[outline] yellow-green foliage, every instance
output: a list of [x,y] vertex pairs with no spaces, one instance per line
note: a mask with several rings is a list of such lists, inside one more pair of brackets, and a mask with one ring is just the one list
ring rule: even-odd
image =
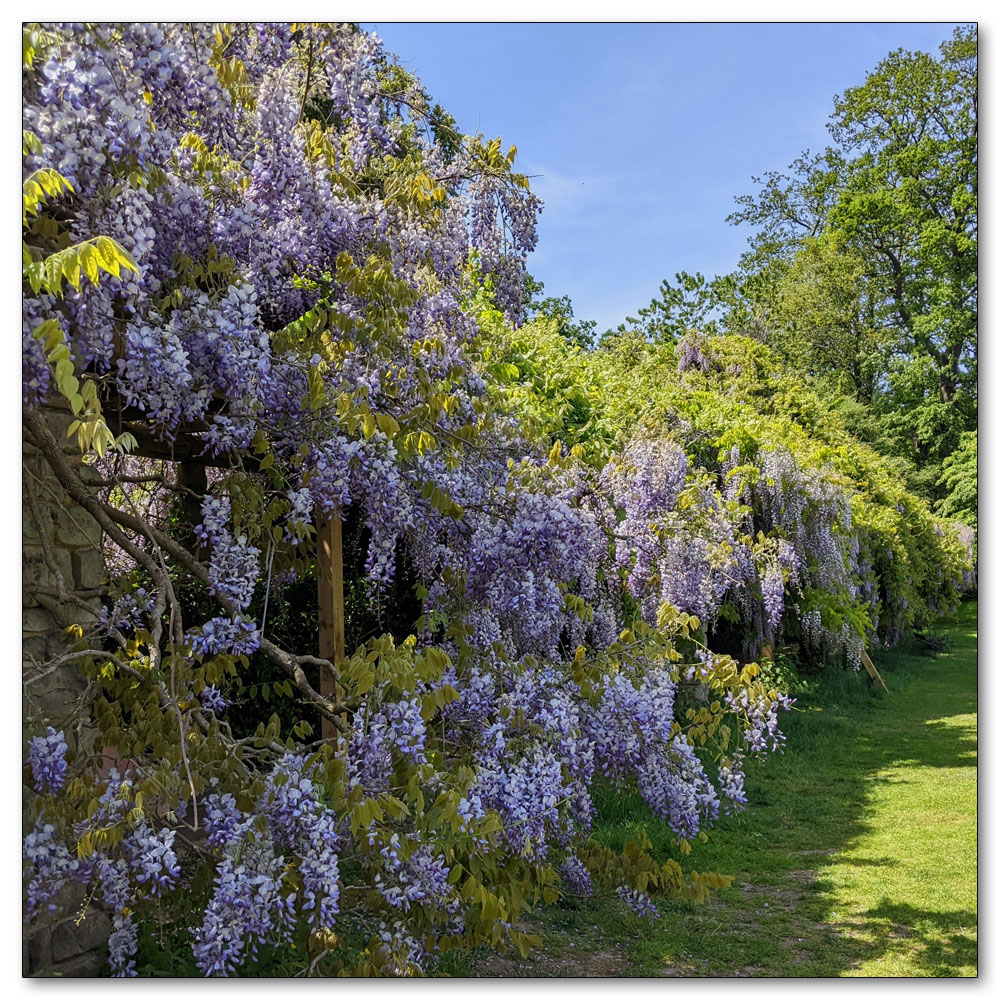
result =
[[684,445],[692,466],[717,474],[722,488],[721,459],[738,445],[743,475],[757,475],[753,460],[761,450],[787,450],[800,468],[816,472],[824,482],[838,485],[849,497],[856,536],[871,567],[878,595],[868,608],[847,593],[806,593],[803,610],[817,606],[833,628],[847,621],[859,631],[872,631],[873,616],[891,637],[953,605],[971,568],[970,553],[952,523],[935,516],[928,503],[907,490],[899,460],[890,459],[853,437],[831,403],[790,371],[767,346],[744,336],[723,336],[696,338],[707,360],[707,370],[695,366],[680,372],[674,344],[651,344],[637,335],[623,334],[590,353],[560,337],[552,320],[539,319],[515,331],[506,327],[498,313],[482,307],[479,320],[485,332],[480,357],[494,379],[493,392],[501,405],[550,445],[561,442],[589,464],[599,468],[636,435],[669,435]]
[[[63,296],[65,282],[79,293],[83,277],[96,286],[104,273],[118,279],[124,270],[138,273],[138,266],[132,257],[120,244],[106,236],[98,236],[70,246],[67,235],[54,220],[42,217],[50,201],[75,194],[68,179],[52,168],[39,168],[22,181],[22,281],[36,295],[42,290],[57,299]],[[116,439],[104,422],[95,384],[91,379],[79,379],[60,319],[52,317],[43,320],[33,331],[33,336],[44,344],[46,358],[53,368],[55,386],[68,403],[76,417],[69,430],[70,435],[76,434],[82,451],[95,450],[100,457],[108,447],[128,451],[134,443],[131,435],[123,434]],[[31,131],[22,131],[22,156],[41,152],[41,142]],[[25,61],[30,66],[28,53],[29,34],[25,31]]]

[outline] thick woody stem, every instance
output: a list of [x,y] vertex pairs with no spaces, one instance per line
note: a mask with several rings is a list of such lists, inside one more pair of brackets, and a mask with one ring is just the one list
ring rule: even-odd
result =
[[[173,561],[203,583],[210,584],[208,569],[175,539],[139,518],[101,502],[86,485],[63,453],[40,413],[25,405],[21,410],[24,424],[68,496],[91,514],[109,537],[141,565],[154,580],[160,580],[164,572],[164,564],[133,543],[122,528],[147,537]],[[326,698],[310,684],[302,665],[302,660],[261,636],[259,650],[283,670],[294,682],[305,700],[315,707],[321,716],[343,734],[349,729],[342,716],[345,706]],[[215,600],[229,615],[237,615],[238,609],[221,595],[214,595]],[[164,590],[170,591],[169,583]]]

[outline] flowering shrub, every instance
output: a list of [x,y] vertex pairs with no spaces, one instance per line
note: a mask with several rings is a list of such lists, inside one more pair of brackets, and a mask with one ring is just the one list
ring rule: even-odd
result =
[[[544,440],[569,442],[573,455],[594,475],[578,477],[577,492],[598,510],[609,505],[617,512],[613,527],[615,561],[644,618],[654,624],[661,601],[700,618],[711,644],[752,659],[779,642],[799,643],[808,656],[841,658],[857,667],[865,645],[893,645],[908,627],[925,624],[950,608],[973,581],[971,548],[966,527],[934,517],[927,503],[907,491],[885,459],[850,436],[834,412],[764,346],[746,338],[688,334],[676,345],[652,345],[634,335],[622,335],[587,353],[568,343],[544,320],[514,331],[486,304],[480,310],[493,381],[490,389],[501,409],[516,414]],[[553,394],[552,371],[561,373]]]
[[[699,619],[660,601],[653,624],[631,619],[612,552],[616,499],[604,480],[496,405],[473,302],[490,300],[515,324],[539,203],[497,140],[458,137],[416,82],[383,53],[378,39],[345,25],[130,24],[27,26],[25,34],[24,425],[59,483],[103,528],[112,580],[97,622],[73,629],[67,654],[85,674],[101,760],[51,727],[30,745],[35,825],[24,844],[28,920],[38,919],[67,882],[79,883],[112,914],[111,971],[131,975],[143,916],[174,892],[198,909],[189,944],[202,973],[227,976],[247,967],[263,945],[301,949],[304,971],[402,974],[432,970],[444,950],[485,945],[526,949],[533,941],[515,928],[525,908],[568,892],[617,893],[629,907],[653,916],[652,897],[701,899],[727,879],[655,861],[640,840],[619,855],[588,843],[594,775],[639,788],[685,852],[725,803],[742,805],[742,760],[778,745],[775,711],[787,702],[760,682],[757,668],[707,651]],[[282,642],[253,611],[255,596],[314,572],[317,521],[351,507],[361,512],[368,541],[365,575],[372,605],[385,601],[404,551],[424,609],[412,636],[371,639],[338,665]],[[251,656],[283,672],[282,695],[299,699],[298,720],[289,728],[276,714],[247,738],[233,734],[230,691],[251,670]],[[71,428],[98,479],[68,463],[37,408],[60,395],[76,417]],[[676,687],[695,672],[711,696],[702,708],[675,718]],[[127,454],[163,455],[180,448],[210,468],[201,484],[169,462]],[[336,694],[321,693],[315,678],[321,667],[336,677]],[[312,738],[320,717],[340,734],[333,742]],[[189,584],[202,588],[209,611],[183,597]],[[68,606],[91,607],[67,591]]]

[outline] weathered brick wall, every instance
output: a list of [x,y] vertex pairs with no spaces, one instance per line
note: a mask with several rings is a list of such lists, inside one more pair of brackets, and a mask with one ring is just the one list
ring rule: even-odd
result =
[[[91,622],[101,602],[92,592],[101,586],[104,574],[99,525],[65,495],[45,461],[26,438],[23,449],[22,545],[23,631],[23,743],[49,725],[64,730],[71,756],[87,748],[94,735],[88,724],[85,679],[72,662],[39,676],[46,664],[67,650],[62,632],[68,625]],[[25,925],[22,963],[25,976],[97,976],[106,960],[110,920],[95,901],[87,901],[81,888],[73,887],[56,899],[56,912]],[[68,456],[79,462],[79,451],[65,433],[72,416],[67,411],[48,411],[48,425]],[[59,599],[60,584],[65,593],[74,593],[86,602],[90,610]],[[24,803],[26,810],[35,793],[25,784]],[[89,469],[80,466],[81,475],[93,475]]]

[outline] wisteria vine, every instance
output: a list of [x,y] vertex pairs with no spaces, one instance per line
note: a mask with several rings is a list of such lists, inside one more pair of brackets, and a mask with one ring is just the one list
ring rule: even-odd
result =
[[[263,946],[302,947],[306,971],[390,974],[429,972],[448,948],[531,946],[516,921],[529,906],[567,894],[617,896],[633,914],[656,918],[655,897],[700,899],[727,880],[655,861],[640,841],[619,855],[589,843],[595,781],[637,789],[683,851],[724,812],[745,806],[745,761],[781,749],[778,714],[790,701],[765,683],[758,666],[711,650],[705,633],[731,600],[773,640],[788,617],[790,595],[851,587],[850,507],[844,494],[775,451],[760,455],[753,477],[734,449],[716,470],[695,464],[676,437],[636,435],[603,470],[536,438],[497,403],[476,305],[486,299],[516,325],[540,204],[498,140],[455,136],[376,37],[349,25],[122,24],[32,26],[24,81],[24,184],[39,176],[52,190],[26,210],[23,392],[26,430],[64,491],[101,525],[111,585],[70,653],[95,690],[88,707],[101,755],[47,721],[27,750],[35,825],[23,843],[28,920],[41,920],[69,882],[111,913],[110,970],[135,975],[144,912],[175,894],[190,899],[189,947],[199,972],[227,976],[251,969]],[[423,609],[411,635],[371,639],[338,664],[277,641],[254,600],[314,571],[319,527],[353,508],[366,530],[365,582],[373,607],[390,598],[404,554]],[[231,690],[256,657],[269,661],[302,704],[301,718],[289,733],[276,714],[248,738],[233,735]],[[90,479],[62,453],[41,412],[61,396],[74,413]],[[100,265],[79,248],[100,237],[113,241]],[[178,595],[181,580],[201,588],[204,603],[193,607]],[[703,372],[709,360],[689,350],[682,365]],[[320,690],[319,669],[332,669],[337,692]],[[316,739],[319,718],[337,729],[336,740]]]

